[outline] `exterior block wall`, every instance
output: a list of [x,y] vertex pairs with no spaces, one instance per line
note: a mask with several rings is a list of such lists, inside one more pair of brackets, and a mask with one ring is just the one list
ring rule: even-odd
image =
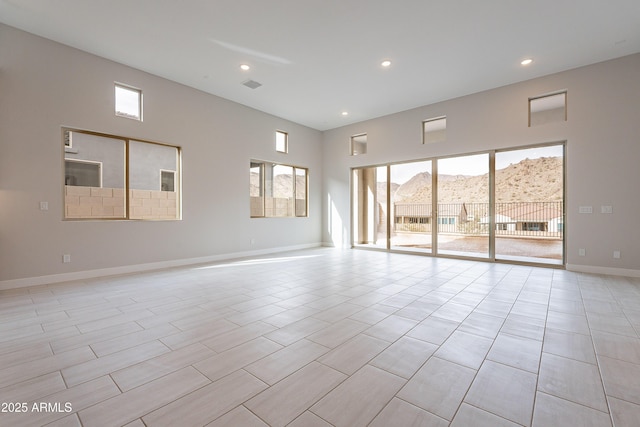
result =
[[[121,219],[126,218],[125,207],[125,190],[121,188],[106,188],[71,186],[65,186],[65,219]],[[178,218],[177,197],[175,192],[139,190],[129,190],[130,213],[129,219],[174,219]]]

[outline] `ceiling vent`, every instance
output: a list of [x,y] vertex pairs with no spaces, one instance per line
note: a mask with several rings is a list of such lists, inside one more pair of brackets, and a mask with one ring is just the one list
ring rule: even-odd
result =
[[244,85],[252,89],[255,89],[261,86],[262,86],[262,84],[253,80],[250,79],[243,82],[241,83]]

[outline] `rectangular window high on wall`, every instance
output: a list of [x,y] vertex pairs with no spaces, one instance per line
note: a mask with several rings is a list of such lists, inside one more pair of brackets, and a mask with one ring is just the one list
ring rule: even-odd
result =
[[288,153],[288,135],[286,132],[280,131],[276,131],[276,151],[283,153]]
[[433,143],[442,142],[446,141],[446,117],[441,117],[433,118],[423,121],[423,144],[428,144]]
[[360,135],[355,135],[350,138],[350,154],[353,156],[357,155],[366,154],[367,150],[367,134],[358,134]]
[[250,216],[255,218],[260,217],[303,217],[308,216],[308,169],[299,167],[269,162],[252,160],[250,164]]
[[115,114],[118,116],[132,119],[142,121],[142,91],[138,89],[121,84],[115,82]]
[[567,120],[567,92],[558,92],[555,93],[529,98],[529,126],[532,127],[557,122],[562,122]]
[[[65,177],[64,178],[64,219],[139,219],[162,220],[180,219],[180,148],[156,143],[131,140],[127,138],[82,131],[63,129]],[[73,140],[73,148],[66,144],[68,140]]]

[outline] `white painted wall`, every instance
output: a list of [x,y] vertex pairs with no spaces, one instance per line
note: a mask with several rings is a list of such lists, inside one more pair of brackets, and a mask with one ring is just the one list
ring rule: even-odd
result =
[[[349,170],[354,167],[567,140],[567,218],[568,267],[577,270],[640,275],[640,230],[635,223],[640,207],[638,195],[640,147],[640,54],[614,60],[335,129],[322,133],[166,80],[8,27],[0,24],[0,288],[80,277],[87,271],[111,273],[144,266],[153,267],[320,244],[350,246],[350,209]],[[125,221],[63,221],[63,153],[61,125],[177,145],[183,147],[183,220],[155,222]],[[285,163],[310,168],[310,218],[249,219],[248,166],[250,158]],[[527,98],[563,89],[568,91],[568,122],[527,127]],[[144,123],[114,116],[114,81],[130,84],[144,91]],[[447,115],[447,142],[422,145],[422,120]],[[349,157],[349,137],[367,132],[367,154]],[[275,153],[274,145],[275,129],[289,132],[290,154]],[[578,206],[593,206],[593,214],[578,214]],[[613,205],[613,214],[600,214],[600,205]],[[49,211],[39,211],[39,201],[48,201]],[[62,254],[71,254],[72,263],[62,264]],[[621,250],[621,259],[613,259],[613,250]],[[586,248],[586,256],[578,257],[578,248]]]
[[[79,277],[76,273],[91,271],[118,272],[118,268],[143,265],[160,266],[190,260],[256,253],[284,248],[319,245],[321,241],[322,136],[320,132],[83,52],[5,26],[0,24],[0,283],[8,287],[40,282],[32,278],[45,277],[39,281]],[[183,220],[151,222],[129,221],[63,221],[63,151],[61,126],[83,129],[182,146]],[[306,167],[310,169],[310,214],[308,218],[249,219],[249,159],[260,159]],[[114,116],[114,85],[116,81],[142,88],[144,96],[144,122]],[[289,155],[275,152],[275,129],[289,132]],[[48,201],[49,211],[39,210],[39,201]],[[71,263],[62,264],[62,254],[71,254]]]
[[[640,173],[640,54],[629,56],[419,108],[331,130],[324,133],[323,241],[328,245],[346,247],[350,246],[349,171],[352,167],[460,154],[567,140],[567,221],[566,225],[568,269],[640,276],[640,229],[637,225],[640,202],[638,190]],[[528,128],[528,98],[561,90],[568,90],[568,121]],[[443,115],[447,117],[447,141],[424,146],[421,142],[421,121]],[[367,132],[367,154],[353,157],[348,154],[349,137]],[[578,206],[593,206],[593,214],[578,214]],[[601,205],[613,205],[613,214],[601,214]],[[613,250],[621,250],[621,259],[613,259]],[[579,248],[586,248],[586,257],[578,256]]]

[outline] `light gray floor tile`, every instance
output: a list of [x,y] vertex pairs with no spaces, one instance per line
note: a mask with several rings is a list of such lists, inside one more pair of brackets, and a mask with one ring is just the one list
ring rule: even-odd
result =
[[364,334],[360,334],[318,358],[318,361],[348,375],[350,375],[354,373],[389,346],[388,342]]
[[533,417],[533,427],[545,427],[554,425],[565,426],[602,427],[611,427],[611,419],[608,412],[604,412],[547,394],[538,392],[536,399],[536,405]]
[[543,348],[544,352],[588,363],[596,364],[596,360],[594,348],[592,340],[590,336],[559,330],[547,329],[544,339]]
[[363,331],[369,328],[367,324],[350,319],[343,319],[309,336],[308,339],[329,348],[334,348]]
[[258,395],[245,403],[246,407],[272,426],[284,426],[293,420],[304,412],[327,393],[348,377],[343,374],[317,362],[313,362]]
[[306,411],[298,417],[292,422],[287,425],[287,427],[333,427],[333,426],[310,411]]
[[262,358],[281,349],[281,345],[262,337],[253,340],[210,357],[192,365],[214,382],[217,380]]
[[181,425],[188,426],[204,425],[220,417],[266,388],[267,385],[245,371],[239,370],[223,378],[184,396],[142,417],[146,426],[177,426]]
[[243,406],[239,406],[213,421],[206,426],[208,427],[231,427],[235,426],[242,427],[267,427],[269,426]]
[[636,404],[612,397],[610,397],[609,400],[611,412],[615,427],[636,427],[640,418],[640,405]]
[[640,279],[605,276],[554,269],[366,251],[316,248],[294,252],[149,272],[0,291],[0,401],[50,402],[68,400],[79,413],[0,414],[0,423],[15,426],[63,425],[143,427],[143,418],[152,425],[286,425],[300,427],[365,424],[459,426],[570,425],[637,426],[640,404]]
[[640,339],[633,337],[598,331],[593,331],[593,340],[596,352],[596,354],[618,359],[636,364],[640,364]]
[[245,367],[246,370],[269,385],[272,385],[328,352],[330,349],[308,340],[303,339],[291,345],[278,350],[263,358]]
[[463,402],[450,425],[450,427],[519,427],[520,425],[507,420],[489,412],[480,409]]
[[490,361],[486,361],[480,369],[464,401],[469,404],[525,426],[530,424],[534,402],[536,383],[536,375],[522,370]]
[[640,381],[636,381],[640,376],[640,365],[606,357],[601,355],[599,358],[601,372],[606,394],[610,396],[636,404],[640,405]]
[[407,336],[426,341],[438,345],[442,344],[453,332],[461,323],[435,317],[429,317],[421,322],[408,332]]
[[434,356],[477,370],[481,365],[493,343],[491,339],[463,332],[455,331],[440,347],[434,354]]
[[433,344],[406,336],[404,336],[383,351],[369,363],[375,366],[399,376],[407,379],[413,376],[417,371],[438,348],[435,344]]
[[469,388],[476,374],[475,370],[432,356],[425,364],[409,381],[397,395],[399,398],[448,420],[452,419]]
[[189,367],[166,376],[129,391],[113,397],[79,412],[80,419],[85,427],[95,426],[100,427],[121,426],[142,416],[210,383],[208,379],[194,369]]
[[338,427],[351,427],[366,426],[387,404],[404,384],[406,380],[372,366],[367,365],[351,376],[312,407],[311,411]]
[[368,426],[373,427],[404,426],[419,427],[447,427],[449,422],[437,416],[395,397]]
[[534,373],[538,373],[539,364],[542,350],[542,342],[537,340],[501,333],[497,337],[487,357],[487,359]]
[[543,352],[537,390],[602,411],[607,413],[607,406],[602,383],[597,366],[590,364],[546,353]]

